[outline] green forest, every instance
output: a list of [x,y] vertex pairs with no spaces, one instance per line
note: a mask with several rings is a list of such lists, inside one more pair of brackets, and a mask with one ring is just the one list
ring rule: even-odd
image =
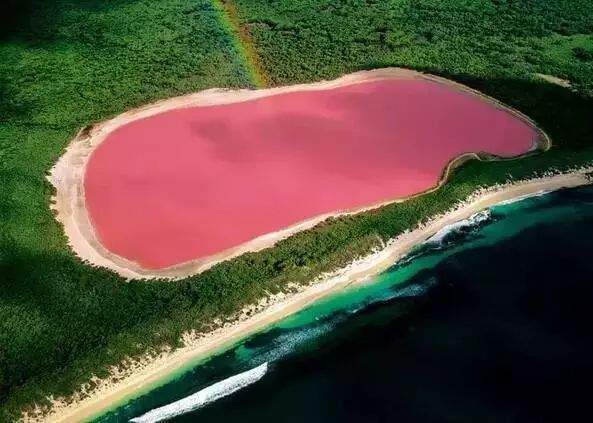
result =
[[[2,17],[0,36],[0,421],[14,421],[24,409],[50,395],[69,395],[93,375],[105,376],[108,366],[164,345],[177,345],[181,333],[189,329],[209,330],[216,318],[227,318],[239,309],[270,293],[285,289],[289,282],[306,283],[322,272],[343,266],[386,240],[453,205],[482,186],[591,163],[593,154],[593,4],[590,0],[180,0],[9,0],[9,14]],[[212,87],[256,87],[262,80],[273,86],[326,79],[358,70],[398,65],[432,73],[467,84],[525,113],[551,136],[554,146],[550,151],[519,160],[465,163],[445,186],[430,194],[354,216],[331,219],[260,252],[247,254],[182,281],[125,281],[109,271],[92,267],[76,259],[49,207],[52,188],[46,180],[47,173],[80,128],[149,102]],[[570,81],[570,89],[550,83],[537,74],[550,75]],[[258,82],[253,75],[264,73]]]

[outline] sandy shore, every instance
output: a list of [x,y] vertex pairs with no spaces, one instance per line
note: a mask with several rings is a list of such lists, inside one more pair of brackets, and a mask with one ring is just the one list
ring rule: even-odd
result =
[[404,233],[388,242],[383,249],[363,258],[336,272],[322,276],[297,292],[289,295],[281,294],[252,306],[253,314],[241,313],[235,321],[205,335],[188,334],[184,339],[185,346],[173,351],[163,351],[158,356],[146,358],[129,364],[123,372],[113,368],[113,378],[95,382],[97,387],[90,392],[83,390],[67,402],[62,400],[53,400],[53,407],[49,414],[29,415],[24,417],[24,421],[79,422],[101,413],[143,390],[148,389],[195,360],[207,356],[252,334],[326,296],[351,284],[363,282],[385,270],[416,246],[424,241],[446,226],[469,217],[475,213],[499,203],[535,193],[585,185],[592,182],[587,175],[593,168],[587,168],[560,175],[548,175],[541,178],[511,183],[480,190],[450,211],[434,218],[424,225]]
[[[212,89],[188,95],[165,100],[126,112],[110,120],[83,129],[72,141],[64,154],[52,169],[48,178],[57,191],[52,200],[52,209],[56,211],[56,219],[62,223],[71,248],[78,257],[89,264],[107,268],[128,279],[145,278],[161,278],[178,279],[202,272],[218,263],[238,256],[246,252],[258,251],[272,246],[277,242],[296,233],[310,228],[329,217],[361,212],[406,199],[400,197],[354,209],[336,211],[316,216],[273,233],[265,234],[245,243],[210,256],[194,260],[164,269],[146,269],[136,263],[109,251],[102,245],[94,229],[85,205],[84,178],[87,162],[93,152],[112,131],[131,122],[171,110],[193,107],[201,107],[243,102],[269,96],[293,92],[324,90],[372,81],[404,79],[408,80],[419,79],[433,81],[476,96],[500,109],[504,110],[532,126],[538,134],[538,139],[532,149],[546,150],[552,145],[547,135],[525,115],[473,89],[446,79],[402,68],[386,68],[353,73],[331,81],[257,90],[234,90]],[[447,179],[450,169],[470,158],[491,160],[495,158],[469,152],[450,161],[437,185],[427,191],[439,188]]]

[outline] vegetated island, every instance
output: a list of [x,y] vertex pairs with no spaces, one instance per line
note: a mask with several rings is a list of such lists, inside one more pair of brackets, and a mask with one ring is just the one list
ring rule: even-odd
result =
[[431,191],[445,182],[452,168],[472,158],[488,160],[517,158],[551,146],[549,138],[528,117],[475,90],[443,78],[401,68],[388,68],[352,73],[336,80],[259,90],[232,90],[212,89],[134,109],[115,118],[82,130],[55,166],[49,178],[56,189],[54,207],[75,253],[85,261],[108,268],[127,278],[183,278],[203,271],[220,262],[244,253],[270,247],[278,241],[332,217],[365,211]]
[[[223,321],[216,322],[213,330],[204,332],[190,331],[183,336],[183,345],[178,349],[163,348],[121,367],[112,369],[112,375],[106,379],[94,380],[92,390],[89,384],[68,400],[53,400],[50,415],[40,408],[25,415],[26,421],[79,421],[96,415],[132,396],[139,391],[163,381],[171,374],[196,358],[205,357],[303,308],[320,298],[354,283],[362,282],[386,269],[416,246],[444,227],[500,202],[527,195],[590,183],[591,167],[582,167],[571,171],[557,174],[550,172],[538,178],[514,181],[478,189],[470,189],[465,197],[458,198],[451,208],[444,212],[436,213],[428,220],[417,221],[398,235],[373,247],[369,254],[347,260],[340,269],[324,273],[307,283],[299,284],[286,283],[286,290],[270,295],[254,304],[249,304]],[[436,186],[422,193],[398,200],[401,205],[412,202],[446,187],[446,181],[454,169],[455,164],[471,158],[497,159],[491,156],[482,156],[472,153],[449,162]],[[489,98],[485,97],[490,102],[528,123],[534,129],[536,146],[543,150],[549,148],[550,141],[546,134],[531,123],[529,119]],[[91,150],[89,144],[79,140],[88,140],[87,135],[83,134],[77,138],[64,157],[83,147],[85,155]],[[398,75],[410,75],[400,69],[388,69],[369,73],[373,75],[394,72]],[[228,95],[229,91],[209,90],[212,95]],[[412,72],[415,77],[434,79],[434,77]],[[376,204],[369,207],[379,210],[382,204]],[[80,204],[80,197],[76,197],[72,204]],[[245,95],[258,91],[239,91]],[[524,153],[532,154],[534,149],[528,148]],[[79,173],[84,167],[79,165],[76,169]],[[84,161],[74,160],[78,165]],[[278,240],[272,239],[270,245]]]

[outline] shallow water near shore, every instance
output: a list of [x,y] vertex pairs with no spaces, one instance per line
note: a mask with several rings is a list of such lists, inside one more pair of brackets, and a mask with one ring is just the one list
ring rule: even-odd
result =
[[593,300],[593,187],[589,186],[529,198],[497,206],[443,232],[416,249],[409,256],[369,282],[352,287],[319,302],[188,370],[172,381],[94,420],[98,422],[122,422],[179,400],[268,362],[266,374],[260,379],[198,409],[173,417],[170,421],[220,422],[225,420],[290,422],[365,421],[449,421],[486,422],[567,420],[582,415],[587,409],[585,385],[593,378],[593,342],[589,323]]

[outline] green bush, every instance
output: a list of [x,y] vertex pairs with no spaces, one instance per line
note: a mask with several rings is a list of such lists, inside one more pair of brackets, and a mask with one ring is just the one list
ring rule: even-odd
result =
[[593,61],[593,52],[586,49],[582,47],[578,46],[578,47],[573,47],[572,52],[575,58],[582,61],[589,62]]

